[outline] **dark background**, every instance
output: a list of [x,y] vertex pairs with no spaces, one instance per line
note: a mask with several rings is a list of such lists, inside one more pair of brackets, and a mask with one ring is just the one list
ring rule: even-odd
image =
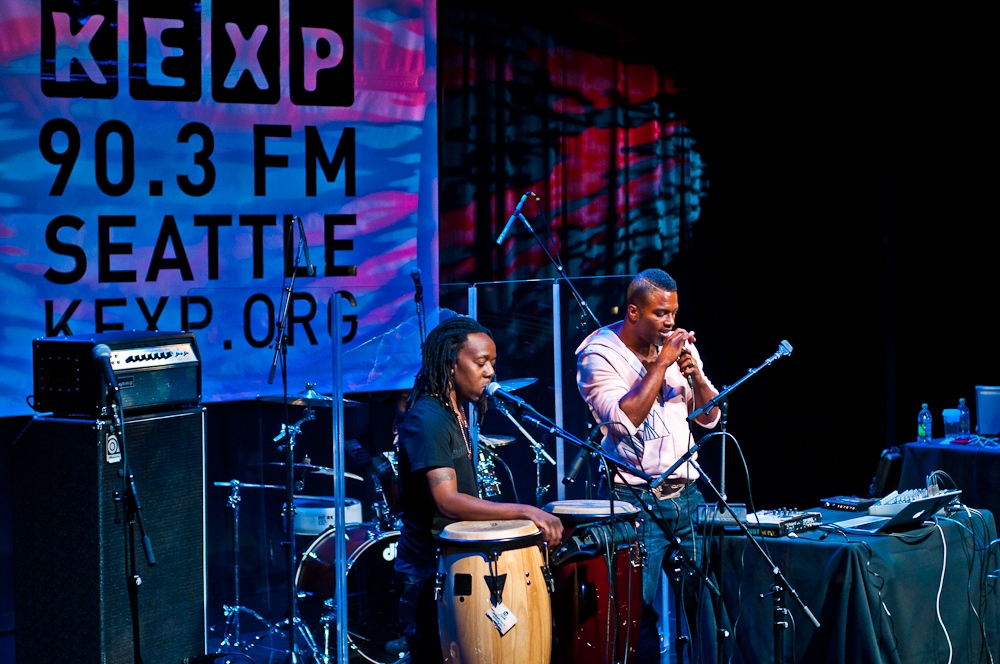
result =
[[[675,80],[679,91],[670,101],[687,121],[704,161],[709,185],[698,222],[686,226],[677,254],[663,267],[680,282],[681,326],[696,330],[707,373],[717,386],[734,382],[789,340],[795,352],[748,381],[733,396],[728,425],[746,455],[757,507],[813,506],[825,495],[866,493],[882,449],[914,439],[920,402],[929,402],[941,436],[940,411],[966,396],[975,411],[974,385],[1000,383],[1000,366],[990,312],[996,300],[996,107],[987,101],[997,81],[995,9],[893,4],[830,7],[807,3],[738,7],[666,2],[599,3],[579,2],[508,2],[495,10],[478,3],[474,11],[494,15],[496,25],[530,28],[582,53],[610,54],[624,62],[651,63]],[[277,456],[270,441],[280,416],[249,401],[209,406],[208,480],[261,481],[248,464]],[[273,504],[245,504],[245,524],[256,518],[259,530],[241,543],[247,554],[244,593],[257,610],[282,572],[268,551],[275,517]],[[0,420],[0,635],[13,632],[9,445],[28,419]],[[220,490],[209,488],[210,595],[215,605],[230,600],[228,514]],[[372,455],[386,448],[392,397],[363,395],[377,405],[348,425]],[[442,187],[441,215],[477,200],[490,213],[490,190]],[[451,0],[438,4],[441,31],[484,30],[469,23],[470,6]],[[441,178],[464,168],[461,155],[450,146],[461,139],[442,121]],[[535,471],[523,449],[511,457],[522,501],[530,501]],[[492,281],[498,274],[487,249],[465,268],[466,281]],[[439,76],[463,64],[462,40],[441,40]],[[727,479],[730,496],[743,501],[746,483],[733,448],[729,446]],[[513,166],[492,182],[495,189],[522,193],[526,184]],[[472,247],[488,247],[500,229],[493,219],[476,224]],[[586,416],[579,402],[567,404],[567,425],[583,433]],[[441,114],[448,118],[450,100],[443,91]],[[597,312],[605,324],[613,320],[606,307]],[[711,470],[717,449],[703,454]],[[603,274],[600,260],[587,275]]]

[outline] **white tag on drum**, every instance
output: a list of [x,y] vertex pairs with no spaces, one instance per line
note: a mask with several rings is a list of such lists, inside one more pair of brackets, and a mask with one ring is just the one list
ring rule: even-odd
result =
[[516,616],[501,602],[495,606],[490,608],[486,613],[487,616],[498,630],[501,636],[505,635],[517,622]]

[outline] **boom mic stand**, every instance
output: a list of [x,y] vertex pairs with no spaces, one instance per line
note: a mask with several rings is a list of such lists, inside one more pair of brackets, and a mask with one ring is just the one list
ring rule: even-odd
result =
[[[578,438],[570,432],[556,424],[540,413],[524,400],[501,389],[493,389],[489,395],[496,401],[506,401],[503,407],[513,407],[522,418],[549,433],[561,438],[601,459],[608,471],[609,481],[613,474],[622,470],[647,482],[651,482],[654,478],[641,469],[621,458],[606,452],[599,447]],[[680,550],[681,561],[689,573],[697,575],[714,596],[719,596],[719,591],[715,584]],[[669,527],[655,514],[640,501],[643,510],[660,528],[669,533]],[[612,514],[614,514],[614,509],[612,504]]]
[[[286,542],[286,574],[288,613],[287,617],[288,635],[288,662],[297,663],[296,642],[296,631],[300,630],[314,656],[318,653],[314,640],[298,616],[297,605],[297,595],[294,581],[296,568],[294,484],[294,456],[295,438],[302,422],[313,419],[312,410],[307,408],[307,415],[295,425],[290,425],[288,397],[287,364],[287,323],[301,256],[306,240],[300,221],[296,216],[300,229],[300,237],[295,255],[289,284],[287,288],[283,284],[281,313],[276,325],[277,331],[274,348],[274,355],[270,368],[268,384],[273,384],[277,366],[280,360],[285,418],[281,433],[274,441],[283,440],[285,444],[279,445],[279,450],[284,452],[286,500],[285,518]],[[293,225],[289,223],[285,246],[289,246],[293,233]],[[272,630],[281,626],[280,622],[273,625]]]
[[[786,591],[796,602],[816,629],[820,627],[820,623],[761,545],[750,533],[744,521],[733,518],[743,535],[770,567],[774,576],[772,595],[774,607],[774,662],[779,663],[784,661],[784,630],[789,626],[786,617],[788,611],[784,603],[784,596]],[[701,407],[694,410],[686,419],[690,422],[702,414],[728,403],[728,396],[737,387],[764,367],[768,366],[781,357],[791,355],[792,347],[786,340],[780,342],[779,349],[759,366],[751,369],[735,383],[727,387]],[[708,475],[692,457],[712,434],[701,439],[657,479],[650,484],[654,488],[663,483],[672,472],[685,463],[690,463],[709,488],[716,499],[722,513],[734,514],[723,495],[715,486]],[[722,650],[720,646],[718,656],[722,662]]]
[[[573,295],[582,310],[581,319],[586,319],[588,315],[599,329],[601,324],[585,300],[580,294],[571,280],[567,277],[564,266],[557,253],[553,255],[539,237],[530,224],[520,211],[519,205],[514,216],[521,221],[541,248],[560,276],[568,284]],[[551,240],[551,233],[548,222],[540,203],[540,198],[532,192],[527,192],[526,196],[530,194],[535,200],[549,236]],[[504,234],[500,234],[502,239]]]

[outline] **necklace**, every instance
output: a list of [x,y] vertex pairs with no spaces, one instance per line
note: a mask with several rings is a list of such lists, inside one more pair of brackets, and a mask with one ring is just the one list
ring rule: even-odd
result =
[[472,450],[471,435],[465,415],[459,408],[453,407],[467,448],[468,458],[472,459]]

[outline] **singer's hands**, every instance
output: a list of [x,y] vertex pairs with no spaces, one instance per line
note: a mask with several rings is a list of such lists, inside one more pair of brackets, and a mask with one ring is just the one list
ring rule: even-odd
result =
[[695,381],[699,381],[703,380],[703,376],[700,371],[698,365],[689,349],[683,348],[677,360],[677,363],[682,375]]
[[655,363],[664,369],[677,362],[679,363],[682,353],[685,349],[685,346],[688,342],[695,343],[695,337],[694,332],[689,332],[680,328],[676,328],[670,335],[660,349]]

